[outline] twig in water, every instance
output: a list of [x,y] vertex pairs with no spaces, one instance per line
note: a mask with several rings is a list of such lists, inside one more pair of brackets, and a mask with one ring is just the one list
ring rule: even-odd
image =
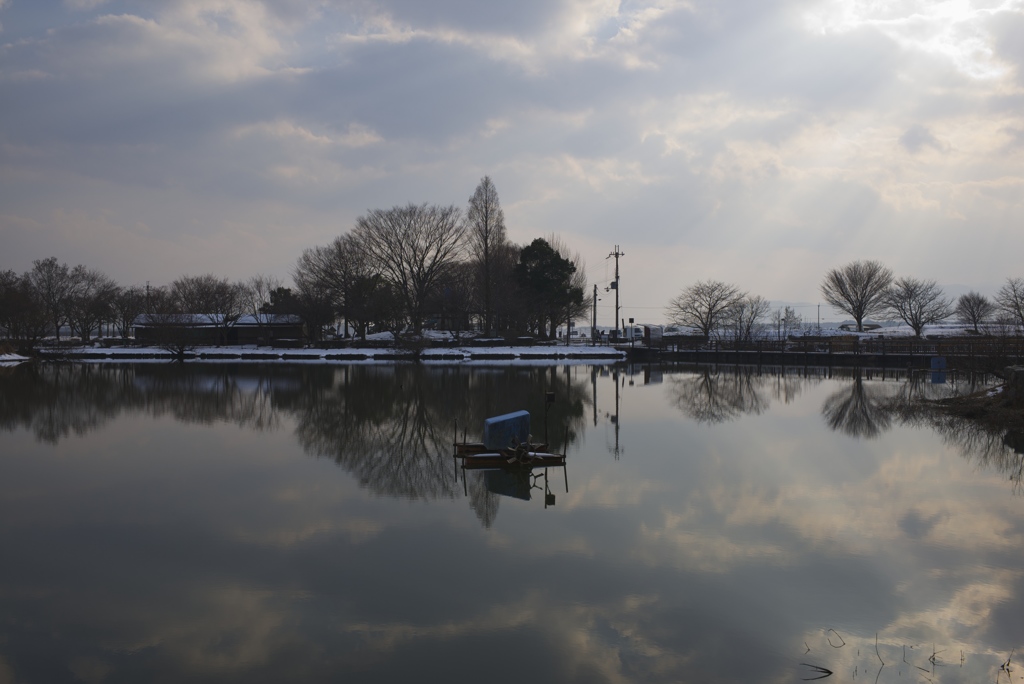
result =
[[875,645],[875,649],[876,655],[878,658],[883,667],[884,667],[885,664],[883,660],[882,660],[878,650],[878,635],[876,631]]
[[[845,641],[839,633],[834,629],[830,628],[826,633],[828,642],[833,648],[840,648],[846,645]],[[834,634],[839,639],[840,643],[837,645],[832,642],[832,638],[830,633]]]
[[832,671],[826,668],[819,666],[806,663],[801,663],[801,665],[810,669],[816,676],[802,678],[802,681],[813,681],[826,678],[832,675]]
[[1009,679],[1012,672],[1011,662],[1013,653],[1015,649],[1013,649],[1008,657],[1007,661],[1000,666],[1000,671],[1005,671],[1008,675]]

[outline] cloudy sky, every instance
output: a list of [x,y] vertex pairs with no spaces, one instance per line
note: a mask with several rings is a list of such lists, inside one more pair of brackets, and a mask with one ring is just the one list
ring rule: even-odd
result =
[[[286,279],[300,251],[347,231],[366,210],[414,202],[465,205],[482,175],[490,175],[499,191],[511,238],[521,243],[554,232],[585,257],[591,282],[605,286],[613,273],[606,255],[620,244],[623,315],[657,321],[667,301],[686,285],[703,278],[726,280],[770,299],[804,303],[812,320],[823,270],[853,259],[880,258],[899,274],[937,279],[956,293],[969,286],[991,294],[1006,277],[1024,274],[1024,0],[520,0],[513,2],[463,0],[0,0],[0,269],[23,271],[47,255],[101,269],[122,283],[166,283],[181,275],[211,272],[236,279],[264,272]],[[604,296],[599,316],[611,325],[611,297]]]

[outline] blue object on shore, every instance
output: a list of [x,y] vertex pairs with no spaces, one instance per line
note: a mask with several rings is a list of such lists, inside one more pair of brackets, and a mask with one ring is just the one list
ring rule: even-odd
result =
[[946,370],[946,357],[933,357],[930,359],[931,365],[931,370],[935,371]]
[[496,450],[505,449],[516,444],[528,442],[530,434],[530,415],[528,411],[522,410],[485,419],[483,430],[483,441],[486,448],[490,450]]

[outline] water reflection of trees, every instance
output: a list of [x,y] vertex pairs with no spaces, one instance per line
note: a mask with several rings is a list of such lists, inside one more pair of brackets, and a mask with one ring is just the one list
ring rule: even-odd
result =
[[224,422],[255,430],[275,429],[280,415],[271,402],[275,375],[256,375],[244,373],[236,366],[185,366],[165,364],[23,364],[0,375],[0,429],[11,430],[19,428],[29,430],[40,441],[54,444],[72,435],[84,435],[125,413],[141,411],[157,417],[169,414],[181,422],[205,424]]
[[32,432],[38,441],[54,444],[72,435],[83,435],[106,423],[122,411],[126,393],[132,401],[131,374],[124,370],[108,372],[97,366],[68,364],[23,364],[0,373],[0,428],[10,431],[19,428]]
[[821,412],[830,429],[855,437],[864,438],[874,438],[889,429],[892,423],[890,413],[881,405],[887,396],[881,387],[871,384],[865,384],[861,372],[857,370],[850,384],[829,396],[822,405]]
[[[536,440],[544,439],[544,412],[549,409],[551,447],[559,450],[576,441],[583,430],[588,397],[587,371],[577,380],[575,368],[549,366],[529,367],[500,367],[427,366],[422,364],[345,366],[222,364],[142,364],[26,364],[0,372],[0,430],[28,429],[38,440],[50,443],[94,430],[122,415],[138,411],[156,417],[168,415],[184,423],[206,425],[225,423],[256,431],[280,429],[284,418],[295,418],[298,441],[307,454],[331,458],[359,479],[363,486],[378,494],[416,498],[452,497],[456,493],[451,456],[455,419],[471,439],[478,438],[485,417],[524,408],[531,412]],[[494,521],[498,499],[472,477],[470,502],[484,525]],[[554,391],[556,402],[546,408],[545,393]]]
[[1024,490],[1024,433],[993,427],[964,417],[937,411],[932,407],[918,402],[894,401],[887,407],[902,425],[930,428],[939,434],[945,444],[958,450],[962,457],[983,467],[992,469],[1008,477],[1012,483],[1014,491],[1020,493]]
[[747,413],[761,414],[770,404],[770,400],[763,391],[763,379],[750,372],[739,370],[729,373],[722,373],[708,369],[693,375],[672,379],[670,392],[674,405],[687,415],[700,423],[717,423],[729,421]]
[[[856,369],[845,369],[842,375],[850,378],[850,384],[829,396],[822,405],[821,413],[830,428],[854,437],[873,438],[891,429],[894,419],[901,421],[910,412],[924,402],[952,396],[970,394],[990,384],[992,376],[978,373],[965,373],[937,374],[920,371],[875,371]],[[888,379],[896,382],[878,382]]]
[[685,414],[698,422],[713,424],[733,420],[744,414],[760,414],[768,408],[771,400],[766,390],[768,377],[756,373],[754,369],[738,367],[724,373],[712,368],[707,368],[669,379],[669,395],[674,405]]
[[[545,391],[555,391],[556,401],[550,410],[551,443],[560,449],[567,434],[571,444],[583,428],[587,389],[585,383],[554,367],[522,369],[467,369],[456,367],[409,365],[387,366],[346,366],[335,369],[330,383],[303,394],[301,406],[296,408],[298,441],[309,454],[332,458],[375,493],[412,498],[453,497],[456,491],[451,456],[455,420],[467,429],[470,439],[477,438],[485,417],[523,408],[531,412],[536,439],[542,439]],[[486,525],[496,516],[497,504],[474,487],[471,504]]]

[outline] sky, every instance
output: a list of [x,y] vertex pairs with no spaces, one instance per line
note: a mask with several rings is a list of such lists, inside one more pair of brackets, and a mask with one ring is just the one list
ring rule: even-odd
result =
[[719,279],[777,302],[793,303],[813,321],[824,271],[856,259],[879,259],[901,276],[935,279],[954,295],[973,288],[991,296],[1006,278],[1024,275],[1024,0],[520,0],[514,3],[464,0],[0,0],[0,268],[22,272],[48,256],[102,270],[122,284],[167,284],[179,276],[212,273],[238,280],[263,273],[286,280],[303,249],[330,242],[369,210],[421,202],[464,207],[482,176],[489,175],[499,192],[510,238],[520,244],[554,233],[585,258],[590,282],[600,287],[599,324],[612,325],[614,294],[604,291],[615,271],[608,254],[620,246],[621,316],[658,323],[670,299],[696,280]]

